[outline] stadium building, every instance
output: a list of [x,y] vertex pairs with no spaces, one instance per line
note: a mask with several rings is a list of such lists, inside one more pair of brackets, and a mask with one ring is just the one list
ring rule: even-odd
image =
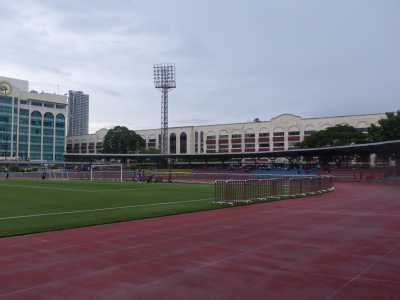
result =
[[57,161],[62,161],[65,147],[65,125],[67,101],[66,96],[34,91],[29,91],[29,81],[4,77],[0,77],[0,159],[9,159]]
[[108,131],[109,130],[104,128],[97,131],[96,133],[92,134],[76,136],[67,136],[67,141],[66,152],[69,153],[83,153],[81,154],[90,153],[102,153],[104,139]]
[[[169,154],[229,153],[243,153],[277,151],[292,149],[306,137],[316,131],[340,124],[349,124],[364,133],[371,124],[377,124],[380,119],[385,118],[385,114],[370,114],[312,118],[304,118],[291,114],[281,114],[267,121],[260,121],[241,123],[176,127],[169,128]],[[67,137],[67,153],[101,153],[102,145],[108,129],[103,129],[94,134],[81,136]],[[160,129],[136,130],[145,140],[147,149],[155,150],[160,148]]]

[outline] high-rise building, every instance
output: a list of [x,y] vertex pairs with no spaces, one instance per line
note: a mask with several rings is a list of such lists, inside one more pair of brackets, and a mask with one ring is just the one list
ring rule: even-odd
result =
[[53,161],[63,161],[65,144],[65,120],[67,101],[65,96],[41,92],[29,91],[29,81],[4,77],[0,77],[0,159],[38,160]]
[[89,131],[89,95],[84,93],[81,91],[74,91],[70,90],[68,97],[69,110],[68,121],[68,136],[76,136],[87,135]]

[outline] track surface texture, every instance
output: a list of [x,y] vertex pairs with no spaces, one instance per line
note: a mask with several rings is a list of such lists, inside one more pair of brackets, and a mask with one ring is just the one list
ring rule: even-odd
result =
[[337,184],[337,191],[321,196],[166,217],[9,238],[0,239],[0,299],[224,299],[400,299],[400,187],[366,184]]

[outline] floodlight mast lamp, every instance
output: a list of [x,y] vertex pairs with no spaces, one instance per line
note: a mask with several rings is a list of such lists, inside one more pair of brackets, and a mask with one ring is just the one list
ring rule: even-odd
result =
[[161,102],[161,142],[160,149],[162,154],[168,154],[168,90],[171,89],[176,88],[175,69],[175,64],[157,64],[153,66],[155,88],[160,89],[162,93]]

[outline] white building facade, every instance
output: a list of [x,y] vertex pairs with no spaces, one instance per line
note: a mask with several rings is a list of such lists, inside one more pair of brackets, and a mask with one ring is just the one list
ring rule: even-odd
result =
[[[169,143],[168,148],[170,154],[191,154],[214,153],[240,153],[278,151],[286,150],[295,148],[297,143],[303,141],[305,137],[317,131],[333,126],[341,124],[347,124],[352,126],[363,132],[372,124],[377,124],[380,119],[385,118],[385,114],[375,114],[340,116],[315,118],[303,118],[299,116],[291,114],[282,114],[267,121],[211,125],[178,127],[169,128]],[[99,153],[95,147],[88,148],[89,143],[102,145],[107,130],[104,129],[93,135],[84,136],[68,137],[67,142],[67,152],[72,153]],[[140,134],[146,142],[146,148],[150,150],[160,149],[160,129],[149,129],[147,130],[136,130],[136,133]]]
[[76,136],[67,136],[67,140],[66,151],[68,153],[102,153],[104,139],[108,131],[109,130],[104,128],[97,131],[96,133],[92,134]]
[[4,77],[0,77],[0,159],[10,159],[19,160],[63,161],[65,145],[67,97],[65,96],[41,92],[29,91],[29,81]]

